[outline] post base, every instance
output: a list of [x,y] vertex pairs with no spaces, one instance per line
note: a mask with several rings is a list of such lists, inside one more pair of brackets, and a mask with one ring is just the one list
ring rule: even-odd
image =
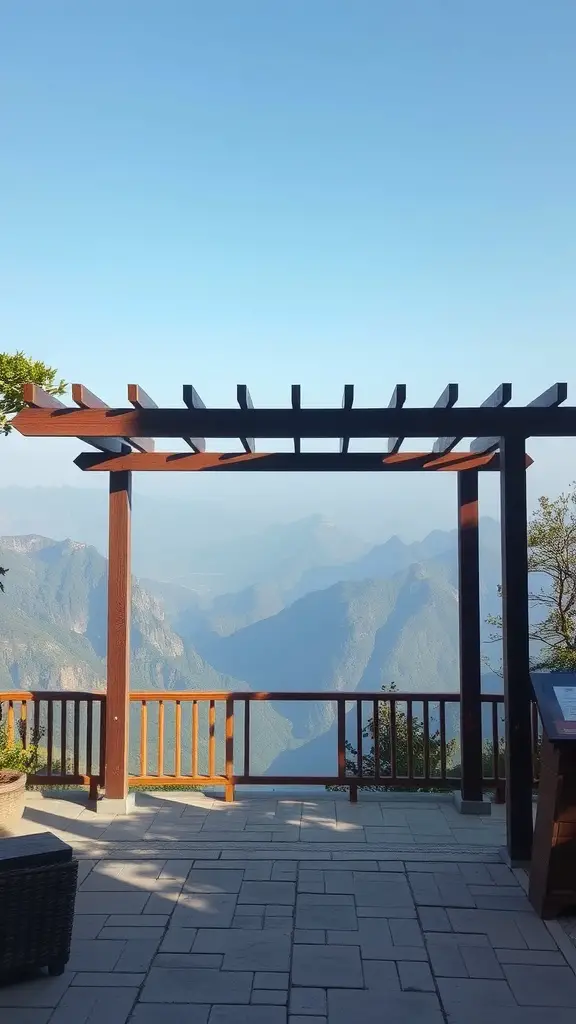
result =
[[105,796],[96,800],[89,800],[88,805],[91,810],[98,814],[113,815],[126,815],[131,813],[135,807],[135,795],[130,793],[124,798],[112,799]]
[[491,815],[491,802],[485,799],[477,800],[468,800],[463,798],[461,792],[454,791],[454,803],[458,812],[465,815]]

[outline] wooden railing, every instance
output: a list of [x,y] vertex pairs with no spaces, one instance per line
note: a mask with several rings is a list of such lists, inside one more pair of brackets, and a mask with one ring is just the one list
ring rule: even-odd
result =
[[[240,692],[151,691],[130,693],[130,784],[138,786],[224,786],[227,799],[232,799],[235,785],[326,785],[349,789],[353,800],[359,787],[385,787],[391,789],[452,789],[460,787],[459,694],[282,692],[268,693]],[[22,692],[0,692],[1,723],[9,744],[37,745],[39,765],[29,781],[42,785],[71,784],[89,785],[93,793],[104,781],[105,747],[105,693]],[[254,770],[253,731],[253,706],[265,702],[306,702],[333,709],[335,738],[334,770],[321,775],[263,775]],[[483,695],[481,700],[483,729],[482,786],[502,794],[504,779],[504,703],[502,695]],[[535,783],[538,779],[540,725],[535,704],[532,708],[532,736]]]
[[29,783],[41,785],[88,785],[93,795],[104,781],[105,747],[105,694],[92,692],[30,691],[0,692],[0,728],[4,731],[7,747],[21,746],[33,756],[34,770],[29,776]]
[[[232,799],[234,785],[324,785],[350,788],[352,800],[360,787],[384,787],[392,789],[451,789],[460,787],[459,714],[459,694],[449,693],[300,693],[291,691],[270,693],[131,692],[131,781],[138,785],[225,785],[227,798]],[[336,705],[335,771],[320,775],[261,775],[252,770],[252,705],[264,702],[303,702]],[[504,778],[504,701],[501,695],[482,695],[483,738],[482,786],[500,791]],[[538,776],[539,722],[535,706],[532,717],[535,782]]]

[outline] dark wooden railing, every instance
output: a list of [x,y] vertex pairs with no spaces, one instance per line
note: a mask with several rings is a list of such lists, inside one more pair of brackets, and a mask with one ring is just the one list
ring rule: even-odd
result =
[[7,747],[19,745],[34,755],[34,770],[29,776],[29,783],[41,785],[88,785],[93,796],[104,781],[105,743],[105,694],[92,692],[30,691],[0,692],[0,727],[4,730]]
[[[349,789],[354,800],[359,787],[384,787],[390,789],[454,789],[460,786],[460,752],[459,693],[300,693],[291,691],[270,693],[239,692],[149,691],[130,693],[130,784],[140,786],[224,786],[227,800],[233,798],[235,785],[325,785]],[[89,785],[93,791],[104,782],[105,744],[105,693],[22,692],[0,692],[1,724],[9,744],[37,745],[39,765],[29,781],[42,785],[71,784]],[[252,741],[253,705],[265,702],[304,702],[334,707],[335,745],[334,770],[322,775],[263,775],[254,770],[254,754]],[[483,735],[482,768],[483,786],[502,795],[504,780],[504,704],[502,695],[481,696]],[[535,704],[532,709],[532,734],[534,781],[538,780],[540,724]]]

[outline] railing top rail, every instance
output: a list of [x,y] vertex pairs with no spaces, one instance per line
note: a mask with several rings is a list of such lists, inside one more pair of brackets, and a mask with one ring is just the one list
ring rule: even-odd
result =
[[[151,691],[131,691],[129,695],[131,701],[148,701],[152,702],[165,701],[224,701],[228,700],[253,702],[274,701],[319,701],[334,702],[383,701],[402,702],[457,703],[461,700],[459,691],[442,692],[392,691],[362,691],[342,692],[320,691],[182,691],[155,690]],[[39,690],[35,691],[14,690],[16,691],[0,691],[0,701],[71,700],[106,701],[106,691],[70,691],[66,690],[50,691]],[[480,699],[484,703],[502,703],[504,698],[503,694],[482,694]]]
[[[330,701],[340,702],[371,701],[375,700],[400,702],[409,700],[415,703],[422,702],[452,702],[457,703],[461,700],[459,691],[445,692],[354,691],[350,692],[309,691],[176,691],[152,690],[154,691],[130,691],[130,701],[189,701],[228,700],[256,702],[261,701]],[[504,701],[503,695],[493,694],[483,694],[481,700],[491,703]]]
[[102,701],[106,699],[106,691],[96,691],[40,690],[32,691],[17,690],[13,691],[0,691],[0,701],[13,700],[24,700],[28,701],[32,700],[97,700]]

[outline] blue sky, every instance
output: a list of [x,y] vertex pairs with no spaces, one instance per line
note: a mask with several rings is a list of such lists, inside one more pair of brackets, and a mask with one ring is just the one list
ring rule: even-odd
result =
[[[180,383],[192,382],[208,404],[234,404],[236,382],[247,382],[257,405],[281,405],[289,401],[290,383],[301,381],[306,404],[339,404],[343,383],[356,383],[357,404],[387,404],[395,382],[407,383],[409,404],[431,404],[451,379],[460,382],[462,403],[480,402],[502,379],[515,382],[515,400],[524,403],[556,379],[576,384],[574,345],[576,238],[576,130],[574,121],[576,8],[572,0],[462,2],[458,0],[258,0],[164,0],[67,0],[14,0],[3,8],[0,72],[3,154],[0,175],[2,202],[0,329],[3,349],[21,348],[58,366],[65,378],[83,382],[112,404],[125,404],[125,384],[138,381],[163,404],[180,404]],[[76,444],[10,439],[2,453],[6,482],[86,483],[70,465]],[[453,511],[445,486],[401,478],[391,498],[395,518],[421,533],[423,488],[429,487],[432,526]],[[296,512],[339,505],[343,482],[305,480],[295,501],[293,483],[274,481],[275,506]],[[567,485],[574,473],[565,464],[573,445],[535,442],[530,447],[539,461],[532,475],[534,493]],[[234,501],[269,500],[270,483],[232,480]],[[202,479],[203,492],[228,499],[230,484]],[[354,491],[369,500],[381,493],[379,481],[361,480]],[[159,481],[147,476],[140,486],[155,491]]]

